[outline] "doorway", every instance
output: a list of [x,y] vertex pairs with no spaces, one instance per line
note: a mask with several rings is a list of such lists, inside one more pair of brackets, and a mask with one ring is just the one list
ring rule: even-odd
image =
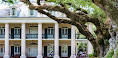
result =
[[29,50],[29,57],[37,57],[38,53],[38,46],[36,45],[30,45]]

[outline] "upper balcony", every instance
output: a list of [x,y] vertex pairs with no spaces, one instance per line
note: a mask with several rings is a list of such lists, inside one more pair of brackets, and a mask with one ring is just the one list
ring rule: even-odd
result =
[[21,39],[21,35],[19,34],[9,34],[9,38],[12,39]]
[[[42,39],[55,39],[55,24],[53,23],[42,23],[42,33],[41,31],[42,35]],[[34,39],[32,40],[36,39],[37,41],[38,37],[38,23],[26,23],[26,32],[25,30],[26,34],[26,39],[30,40]],[[21,39],[21,24],[19,23],[10,23],[9,26],[9,39]],[[71,39],[71,33],[72,33],[71,29],[71,25],[67,24],[59,24],[59,39],[63,40],[64,39]],[[3,23],[3,28],[0,28],[0,32],[3,32],[1,33],[0,34],[0,39],[3,38],[5,38],[5,30],[4,25]],[[81,38],[82,39],[86,38],[84,37],[83,37],[80,35],[76,35],[76,38],[79,39]]]

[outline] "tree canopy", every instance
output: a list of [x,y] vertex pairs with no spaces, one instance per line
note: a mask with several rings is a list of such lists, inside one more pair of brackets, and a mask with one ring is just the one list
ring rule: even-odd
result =
[[[116,22],[118,25],[118,19],[117,21],[118,17],[117,15],[118,13],[118,9],[117,5],[118,1],[112,0],[114,1],[110,0],[47,0],[43,3],[41,3],[41,0],[37,0],[35,1],[37,5],[35,5],[30,1],[34,1],[32,0],[20,0],[20,1],[25,3],[25,4],[29,5],[29,9],[33,10],[37,10],[38,12],[46,15],[52,19],[58,22],[59,23],[63,23],[75,25],[77,27],[81,34],[85,35],[90,42],[92,43],[94,50],[94,55],[97,56],[103,56],[105,55],[104,51],[106,51],[105,49],[110,46],[109,45],[108,40],[110,39],[110,35],[108,31],[109,27],[110,26],[105,23],[106,19],[108,19],[108,17],[112,20]],[[89,22],[95,25],[96,29],[94,34],[93,34],[88,30],[86,25],[84,24],[88,23]],[[66,15],[67,19],[57,17],[51,14],[50,11],[55,11],[60,12]],[[8,2],[13,4],[16,2],[13,2],[18,0],[16,0],[8,0]],[[96,37],[96,38],[93,36],[95,33]],[[53,5],[52,5],[48,3],[53,3]]]

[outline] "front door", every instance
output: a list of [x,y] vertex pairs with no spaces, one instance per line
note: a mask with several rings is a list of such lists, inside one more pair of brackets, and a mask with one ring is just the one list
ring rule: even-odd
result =
[[29,57],[37,57],[38,53],[38,49],[37,45],[30,45],[29,50]]
[[61,57],[68,57],[68,48],[67,44],[63,44],[61,49],[62,53],[61,51]]

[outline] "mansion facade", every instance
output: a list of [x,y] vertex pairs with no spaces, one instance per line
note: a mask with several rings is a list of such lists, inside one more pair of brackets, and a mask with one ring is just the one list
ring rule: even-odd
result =
[[[21,7],[21,4],[19,8],[19,6],[14,6],[8,7],[3,10],[6,12],[1,12],[0,19],[0,57],[7,58],[11,57],[15,57],[15,55],[20,55],[20,58],[33,58],[31,57],[37,58],[50,57],[57,58],[61,57],[62,58],[66,58],[71,57],[69,58],[74,58],[76,57],[78,52],[81,44],[79,43],[85,43],[85,46],[87,47],[81,47],[82,48],[88,53],[86,54],[90,54],[94,53],[91,51],[93,51],[91,43],[87,40],[85,36],[81,35],[76,27],[72,25],[68,24],[64,24],[62,23],[58,24],[57,22],[50,18],[33,10],[29,10],[27,6],[22,5]],[[54,15],[58,14],[58,16],[56,17],[65,18],[65,15],[61,14],[57,12],[52,12],[53,16]],[[92,30],[91,26],[89,26],[88,29],[91,30]],[[26,10],[23,9],[26,8]]]

